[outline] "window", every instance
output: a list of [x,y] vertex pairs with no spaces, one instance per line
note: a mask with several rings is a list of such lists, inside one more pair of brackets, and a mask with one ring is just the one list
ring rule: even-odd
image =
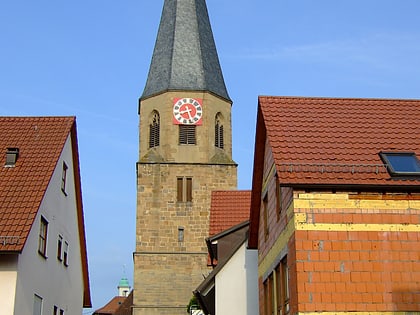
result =
[[223,126],[221,122],[221,115],[219,112],[216,116],[215,123],[215,146],[221,149],[225,148],[224,147],[224,135]]
[[68,167],[64,161],[63,163],[62,171],[61,188],[62,192],[66,195],[67,195],[66,190],[66,180]]
[[41,315],[42,313],[42,305],[43,301],[42,297],[38,296],[39,295],[34,294],[33,315]]
[[180,202],[192,202],[192,178],[190,177],[178,177],[177,180],[177,201]]
[[385,164],[386,164],[391,175],[406,175],[411,176],[413,175],[420,176],[420,163],[415,153],[411,152],[381,152],[380,155]]
[[63,261],[64,265],[67,266],[68,266],[68,255],[69,245],[67,241],[65,241],[64,244]]
[[15,166],[17,160],[19,156],[19,148],[7,148],[6,153],[6,161],[5,166],[7,167],[11,167]]
[[47,240],[47,236],[48,224],[47,220],[43,217],[41,215],[41,221],[40,226],[39,237],[38,252],[45,258],[46,258]]
[[287,265],[287,257],[285,257],[276,268],[275,272],[276,274],[276,289],[277,311],[277,315],[283,315],[289,313],[289,269]]
[[196,143],[196,126],[194,125],[179,125],[179,144],[195,145]]
[[184,240],[184,227],[179,227],[178,230],[178,242],[183,242]]
[[60,309],[60,315],[64,315],[64,310],[62,309]]
[[269,234],[269,224],[268,219],[269,221],[268,204],[268,193],[266,193],[263,199],[263,209],[264,221],[264,231],[265,239],[267,239]]
[[151,121],[149,127],[149,148],[151,148],[156,147],[160,145],[160,117],[158,111],[153,111]]
[[57,248],[57,259],[61,261],[62,261],[62,245],[63,239],[61,235],[58,235]]
[[274,289],[274,285],[273,274],[270,274],[270,275],[264,283],[264,303],[265,315],[274,315],[274,305],[275,307],[274,298],[274,293],[273,295]]
[[54,305],[53,310],[53,315],[58,315],[58,307]]
[[276,196],[276,198],[277,220],[279,220],[282,206],[281,208],[281,191],[279,177],[277,171],[275,174]]

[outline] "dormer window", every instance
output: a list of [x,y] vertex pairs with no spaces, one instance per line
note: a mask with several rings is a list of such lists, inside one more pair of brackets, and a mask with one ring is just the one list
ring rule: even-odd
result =
[[420,163],[415,153],[413,152],[381,152],[380,155],[382,159],[387,166],[388,170],[392,176],[420,176]]
[[19,148],[11,147],[6,149],[6,161],[5,166],[8,167],[14,167],[19,156]]

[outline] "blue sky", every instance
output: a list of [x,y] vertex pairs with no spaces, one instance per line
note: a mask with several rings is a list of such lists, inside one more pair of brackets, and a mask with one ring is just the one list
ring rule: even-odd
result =
[[[77,116],[83,194],[93,308],[85,311],[86,315],[102,306],[117,293],[116,285],[125,272],[132,285],[132,254],[134,250],[136,193],[135,164],[138,158],[138,126],[137,103],[145,84],[164,0],[110,0],[38,1],[22,0],[18,1],[4,1],[0,6],[0,115],[6,116],[73,115]],[[251,188],[252,166],[257,100],[258,95],[273,95],[392,98],[420,98],[420,1],[416,0],[241,0],[206,0],[227,88],[233,101],[233,156],[238,165],[238,189]]]

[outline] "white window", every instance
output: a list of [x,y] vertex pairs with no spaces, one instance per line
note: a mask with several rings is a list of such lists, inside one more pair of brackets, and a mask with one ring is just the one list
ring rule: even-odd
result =
[[63,237],[60,235],[58,235],[57,248],[57,259],[61,261],[62,261],[62,249]]
[[46,258],[47,240],[48,228],[48,224],[47,220],[43,217],[41,217],[40,229],[39,233],[39,237],[38,252],[45,258]]
[[62,174],[61,185],[61,189],[64,194],[67,195],[66,189],[67,173],[68,167],[66,163],[64,161],[63,163]]
[[33,315],[42,315],[42,301],[43,303],[42,297],[38,296],[39,295],[34,294]]
[[64,244],[63,262],[65,266],[68,266],[68,255],[69,245],[67,241],[65,241]]

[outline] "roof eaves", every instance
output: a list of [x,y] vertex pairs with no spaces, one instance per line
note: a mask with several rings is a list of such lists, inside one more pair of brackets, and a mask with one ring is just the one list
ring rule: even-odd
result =
[[78,148],[77,130],[76,125],[76,120],[74,120],[71,130],[71,138],[73,158],[74,172],[77,209],[79,233],[79,237],[81,254],[81,258],[83,277],[84,285],[83,302],[83,306],[86,308],[92,307],[90,288],[89,278],[88,263],[87,253],[86,238],[84,220],[84,215],[82,199],[82,193],[80,173],[80,168]]

